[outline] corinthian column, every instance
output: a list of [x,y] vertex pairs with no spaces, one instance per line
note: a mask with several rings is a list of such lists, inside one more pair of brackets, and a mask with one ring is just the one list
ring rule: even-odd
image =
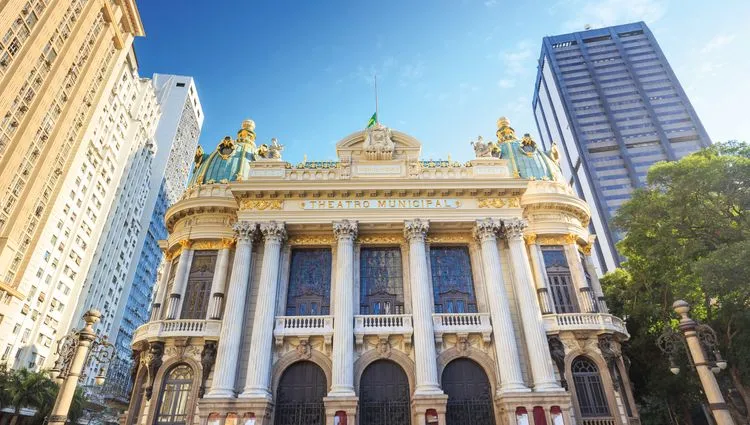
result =
[[211,388],[205,398],[223,398],[235,396],[235,383],[242,331],[244,327],[244,308],[248,289],[252,255],[252,245],[255,234],[256,224],[242,221],[235,224],[233,228],[237,239],[231,278],[218,345],[218,349]]
[[166,255],[163,257],[164,265],[162,274],[152,308],[151,315],[151,321],[159,320],[162,315],[162,307],[166,307],[166,298],[170,294],[166,294],[167,286],[172,263],[171,258]]
[[350,397],[355,396],[353,382],[353,290],[354,286],[353,251],[354,240],[357,236],[357,221],[344,220],[333,223],[333,231],[337,240],[336,263],[336,285],[334,318],[332,387],[328,397]]
[[262,398],[270,401],[272,399],[269,386],[271,367],[273,334],[281,245],[286,237],[286,231],[283,223],[273,221],[260,224],[260,229],[264,237],[264,251],[252,333],[248,363],[248,369],[244,390],[240,397],[245,398]]
[[508,242],[513,270],[515,291],[518,299],[524,332],[534,385],[534,391],[562,391],[561,387],[557,384],[541,312],[534,289],[533,278],[523,236],[523,232],[528,223],[522,219],[514,219],[505,222],[505,232]]
[[211,297],[207,314],[207,319],[221,319],[221,310],[225,292],[226,280],[228,272],[229,256],[232,240],[223,240],[223,248],[218,251],[211,289]]
[[520,366],[520,359],[512,322],[510,307],[505,288],[504,280],[502,275],[500,258],[497,246],[497,233],[502,229],[502,224],[499,219],[488,218],[477,221],[474,230],[474,236],[480,242],[484,272],[494,338],[494,346],[498,368],[500,372],[501,382],[499,392],[521,392],[530,390],[524,385]]
[[409,244],[409,260],[410,280],[413,315],[415,361],[416,365],[416,382],[415,395],[438,395],[443,394],[438,381],[435,343],[432,317],[431,292],[427,267],[426,240],[426,235],[429,228],[429,222],[425,220],[416,219],[405,222],[404,234]]
[[182,307],[182,303],[188,283],[190,265],[192,261],[193,251],[190,247],[190,241],[185,240],[180,242],[183,248],[180,254],[174,281],[174,285],[171,292],[168,307],[166,319],[172,320],[180,317]]

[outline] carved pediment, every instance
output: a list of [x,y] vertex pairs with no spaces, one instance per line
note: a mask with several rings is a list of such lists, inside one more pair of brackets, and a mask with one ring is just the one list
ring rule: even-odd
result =
[[339,159],[343,162],[362,160],[362,161],[399,160],[418,160],[421,149],[421,143],[411,136],[391,129],[380,124],[377,124],[371,128],[351,134],[337,143],[336,148]]

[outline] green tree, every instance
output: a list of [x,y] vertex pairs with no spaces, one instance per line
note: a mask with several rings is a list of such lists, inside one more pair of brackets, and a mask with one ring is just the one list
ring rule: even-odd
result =
[[40,372],[30,371],[26,369],[20,369],[12,372],[10,387],[11,400],[10,405],[14,406],[14,413],[16,419],[20,417],[20,410],[25,407],[35,409],[39,412],[55,402],[57,391],[57,386],[49,377],[46,372]]
[[614,225],[626,235],[618,245],[619,252],[627,258],[622,267],[601,279],[613,313],[627,316],[632,338],[626,352],[632,360],[631,373],[644,423],[691,423],[687,407],[703,402],[694,373],[681,373],[678,377],[670,376],[655,342],[665,324],[673,323],[672,301],[683,298],[693,305],[693,316],[710,324],[719,334],[722,350],[729,362],[729,370],[721,377],[732,412],[740,423],[750,423],[747,407],[750,403],[750,305],[750,168],[750,146],[735,141],[715,145],[677,161],[656,164],[649,171],[646,187],[634,191],[632,198],[621,206],[614,220]]

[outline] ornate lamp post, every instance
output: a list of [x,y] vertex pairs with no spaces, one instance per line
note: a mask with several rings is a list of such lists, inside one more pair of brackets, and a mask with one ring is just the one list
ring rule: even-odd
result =
[[[100,320],[101,314],[97,309],[91,309],[84,314],[83,318],[86,324],[83,329],[71,332],[59,340],[57,350],[58,358],[53,369],[50,371],[53,379],[61,386],[49,419],[48,424],[53,425],[65,425],[73,397],[79,380],[83,376],[83,369],[91,358],[95,358],[102,364],[108,364],[113,354],[113,346],[105,339],[94,332],[93,325]],[[104,368],[102,367],[95,379],[96,385],[101,385],[104,380]]]
[[[717,339],[715,331],[707,325],[699,323],[689,317],[690,305],[681,299],[673,303],[674,311],[680,316],[679,329],[682,334],[675,332],[670,328],[666,328],[657,341],[659,348],[669,356],[670,370],[673,374],[678,374],[681,370],[674,360],[674,356],[681,345],[685,349],[689,361],[688,365],[691,370],[696,369],[717,425],[735,425],[714,375],[727,367],[727,363],[721,356],[717,346]],[[711,352],[715,360],[708,360],[704,348]]]

